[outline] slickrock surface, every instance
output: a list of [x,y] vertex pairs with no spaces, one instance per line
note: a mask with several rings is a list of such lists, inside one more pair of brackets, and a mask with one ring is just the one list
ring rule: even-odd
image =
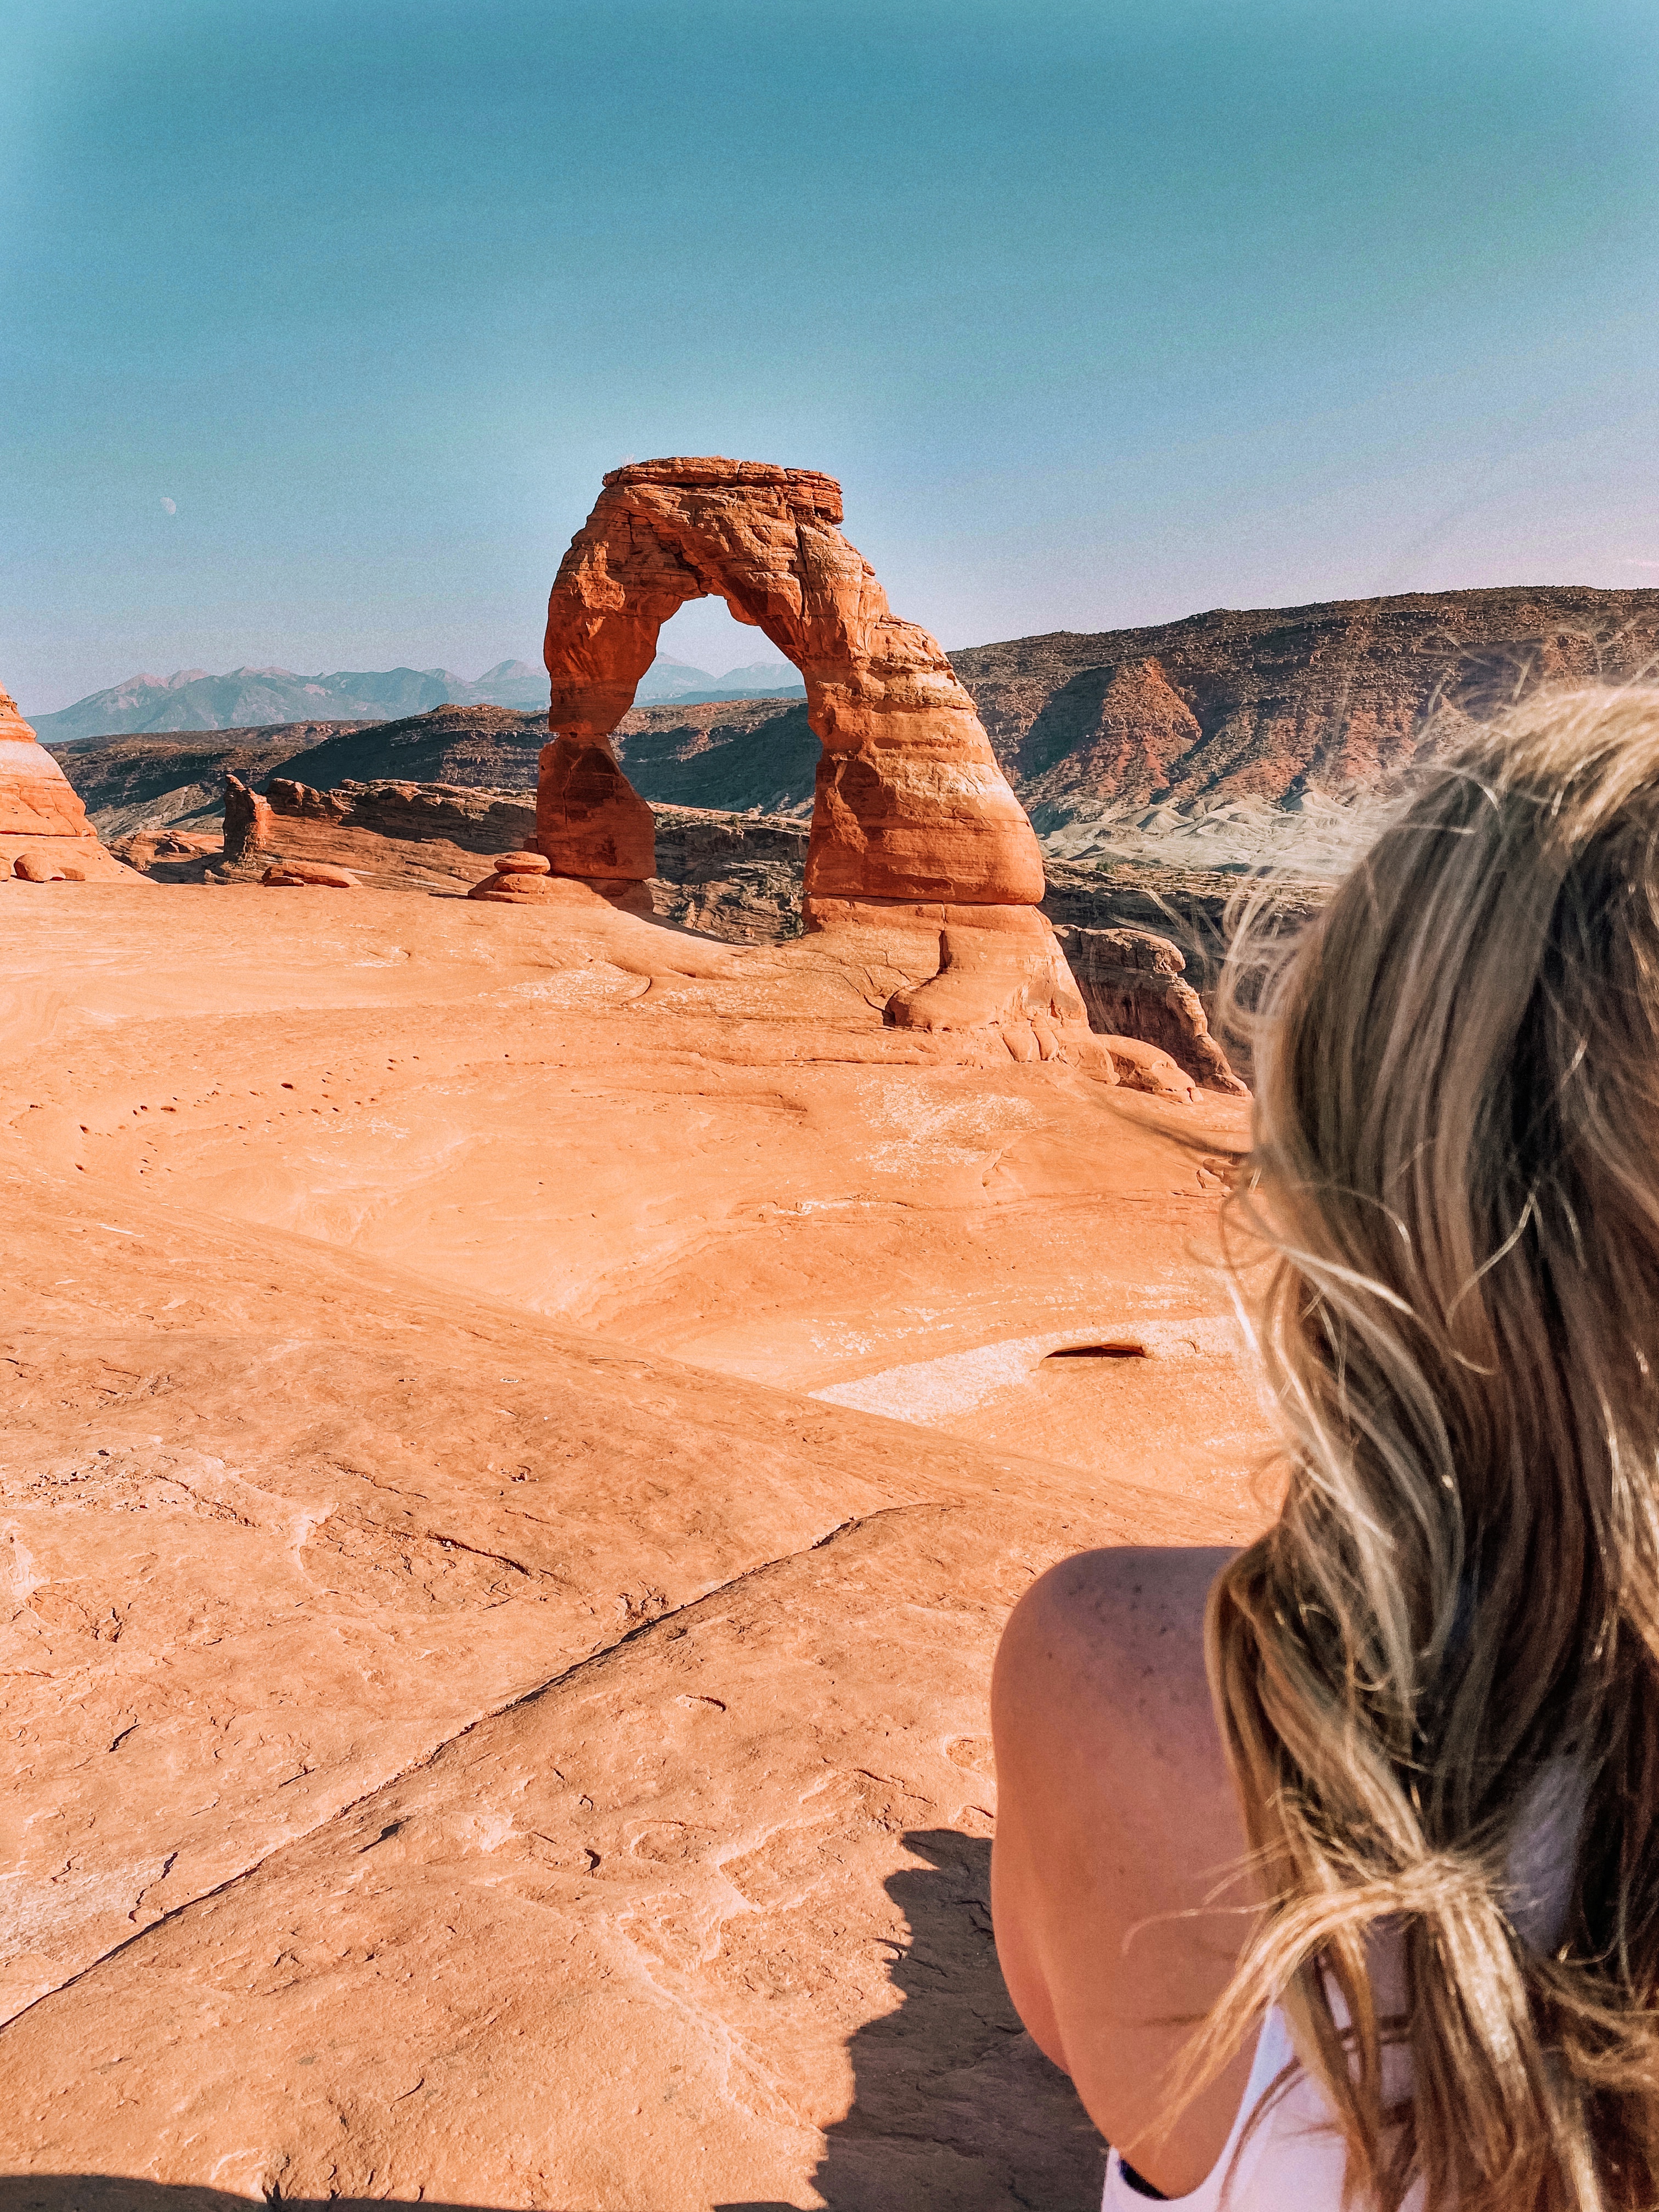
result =
[[[996,1977],[988,1916],[988,1664],[1006,1608],[1051,1559],[1091,1541],[1238,1538],[1267,1510],[1261,1425],[1212,1266],[1218,1193],[1244,1130],[1237,1101],[1181,1106],[1001,1048],[883,1027],[879,1010],[906,975],[839,959],[823,936],[779,948],[713,945],[590,902],[538,910],[364,889],[346,899],[223,886],[3,885],[8,1425],[0,1518],[9,1573],[0,2166],[42,2207],[146,2204],[72,2178],[102,2173],[210,2191],[178,2206],[365,2197],[599,2212],[793,2205],[1082,2208],[1097,2201],[1101,2152],[1068,2090],[1018,2031]],[[1083,1345],[1146,1356],[1051,1358]]]
[[117,880],[131,872],[103,849],[80,799],[50,753],[39,742],[33,728],[21,715],[11,696],[0,686],[0,877],[36,884],[57,881]]

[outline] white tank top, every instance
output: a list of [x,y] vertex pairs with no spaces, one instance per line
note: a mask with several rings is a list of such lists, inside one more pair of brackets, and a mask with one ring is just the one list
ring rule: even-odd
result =
[[[1300,2069],[1239,2151],[1249,2121],[1295,2053],[1283,2010],[1275,2005],[1265,2017],[1243,2100],[1219,2161],[1196,2190],[1175,2198],[1152,2199],[1125,2179],[1119,2152],[1109,2153],[1102,2212],[1141,2212],[1159,2200],[1191,2212],[1341,2212],[1346,2163],[1345,2143],[1319,2085]],[[1570,1755],[1548,1761],[1528,1795],[1508,1863],[1511,1923],[1534,1951],[1547,1951],[1558,1942],[1569,1905],[1577,1838],[1585,1810],[1588,1780]],[[1419,2212],[1425,2191],[1420,2180],[1406,2197],[1401,2212]],[[1385,2053],[1385,2090],[1398,2094],[1387,2067],[1392,2053]],[[1340,2026],[1347,2017],[1338,1999],[1334,2007]]]
[[[1238,2151],[1248,2122],[1281,2073],[1294,2061],[1293,2045],[1283,2014],[1276,2006],[1266,2016],[1257,2044],[1249,2085],[1222,2155],[1206,2179],[1194,2191],[1163,2201],[1188,2212],[1340,2212],[1346,2148],[1317,2083],[1300,2071]],[[1114,2149],[1109,2154],[1102,2212],[1145,2212],[1156,2200],[1133,2188],[1124,2177],[1120,2154]],[[1424,2194],[1420,2182],[1406,2198],[1402,2212],[1418,2212]]]

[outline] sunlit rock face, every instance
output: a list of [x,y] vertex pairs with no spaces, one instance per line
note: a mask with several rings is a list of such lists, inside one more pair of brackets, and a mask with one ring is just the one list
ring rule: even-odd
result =
[[545,646],[554,739],[541,756],[537,841],[556,875],[599,885],[647,880],[655,872],[652,817],[616,759],[611,739],[654,657],[661,626],[689,599],[720,596],[738,621],[757,628],[803,672],[811,727],[821,744],[802,896],[805,929],[866,944],[902,937],[910,981],[887,1003],[890,1023],[928,1030],[1000,1030],[1017,1058],[1073,1058],[1112,1079],[1111,1063],[1091,1040],[1083,1004],[1039,906],[1045,890],[1042,855],[1029,821],[999,768],[973,703],[933,635],[894,617],[872,568],[841,533],[841,487],[819,472],[711,457],[633,464],[608,474],[599,501],[562,561],[550,595]]
[[611,471],[593,512],[566,554],[550,596],[545,649],[555,740],[543,757],[540,843],[557,871],[575,876],[650,874],[649,817],[611,757],[610,739],[654,656],[660,627],[689,599],[720,596],[738,620],[758,629],[803,672],[811,725],[821,744],[805,887],[809,921],[819,899],[1036,906],[1044,890],[1040,853],[1028,821],[1000,770],[971,701],[931,634],[894,616],[872,568],[841,532],[841,487],[819,472],[711,457],[651,460]]
[[25,882],[118,878],[130,873],[101,848],[82,802],[55,760],[40,743],[33,729],[21,716],[9,694],[0,686],[0,875]]

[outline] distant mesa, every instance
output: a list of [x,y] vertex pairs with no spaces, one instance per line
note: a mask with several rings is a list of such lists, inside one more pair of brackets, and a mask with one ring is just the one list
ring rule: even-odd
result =
[[82,801],[50,753],[39,743],[35,732],[19,713],[9,694],[0,687],[0,875],[25,882],[107,880],[142,880],[103,849]]

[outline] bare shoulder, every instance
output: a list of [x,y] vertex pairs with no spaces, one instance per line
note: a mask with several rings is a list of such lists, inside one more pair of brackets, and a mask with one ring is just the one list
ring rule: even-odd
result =
[[[993,1905],[999,1954],[1013,2000],[1038,2045],[1071,2074],[1091,2114],[1110,2141],[1134,2142],[1158,2111],[1168,2067],[1226,1984],[1249,1929],[1251,1898],[1237,1878],[1246,1847],[1205,1676],[1203,1626],[1207,1593],[1231,1551],[1121,1548],[1082,1553],[1057,1565],[1033,1585],[1010,1617],[997,1658],[991,1698],[1000,1798],[993,1864]],[[1174,2136],[1136,2160],[1161,2188],[1195,2186],[1224,2144],[1244,2081],[1229,2075],[1188,2111]]]
[[1013,1609],[997,1655],[993,1702],[1006,1718],[1028,1726],[1063,1719],[1069,1733],[1081,1723],[1122,1740],[1145,1731],[1159,1741],[1170,1720],[1177,1715],[1209,1717],[1210,1706],[1203,1652],[1203,1618],[1209,1589],[1233,1553],[1222,1549],[1124,1547],[1084,1552],[1061,1561],[1040,1577]]

